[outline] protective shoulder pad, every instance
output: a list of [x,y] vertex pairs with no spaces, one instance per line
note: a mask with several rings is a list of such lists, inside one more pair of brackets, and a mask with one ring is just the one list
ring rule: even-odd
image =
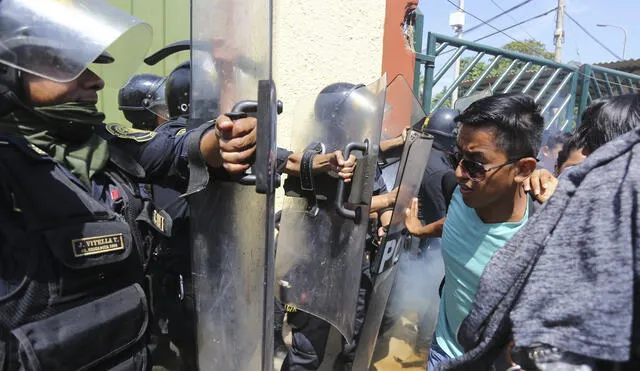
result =
[[133,128],[125,125],[114,123],[105,124],[105,130],[110,134],[114,136],[119,138],[133,140],[137,142],[146,142],[154,138],[157,133],[153,131],[142,130]]

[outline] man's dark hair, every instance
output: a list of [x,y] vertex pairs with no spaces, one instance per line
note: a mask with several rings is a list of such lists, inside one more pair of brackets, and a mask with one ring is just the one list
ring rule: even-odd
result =
[[535,157],[538,153],[542,134],[544,127],[544,120],[540,113],[539,107],[531,97],[523,94],[500,94],[481,99],[473,103],[461,114],[454,119],[458,122],[470,126],[484,126],[491,125],[497,127],[497,144],[507,155],[510,160],[528,157]]
[[578,147],[585,147],[591,152],[608,142],[625,133],[640,126],[640,95],[636,94],[628,94],[614,97],[599,99],[593,102],[585,111],[582,116],[582,123],[575,133]]
[[559,131],[549,135],[548,139],[545,145],[550,149],[554,149],[556,146],[560,145],[564,145],[569,141],[572,136],[570,133],[566,132]]
[[570,137],[564,144],[562,150],[558,154],[556,162],[556,167],[559,169],[568,159],[572,151],[576,150],[580,148],[575,137]]

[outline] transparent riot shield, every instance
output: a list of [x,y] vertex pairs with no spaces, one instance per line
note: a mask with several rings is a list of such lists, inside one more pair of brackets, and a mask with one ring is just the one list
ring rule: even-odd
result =
[[555,171],[558,155],[570,137],[571,133],[563,131],[559,127],[554,125],[554,126],[547,127],[542,136],[542,141],[538,155],[539,165],[542,168],[546,169],[552,173]]
[[224,113],[234,120],[247,115],[258,117],[258,140],[252,174],[237,178],[211,174],[206,188],[188,196],[191,210],[193,281],[196,313],[198,366],[201,371],[271,370],[273,366],[273,278],[275,126],[275,92],[271,79],[271,2],[263,0],[192,0],[192,79],[190,124],[194,126],[212,120],[220,113]]
[[[353,370],[368,370],[371,361],[377,338],[392,288],[400,255],[411,248],[411,238],[406,232],[404,224],[405,211],[410,205],[413,198],[417,196],[433,142],[433,137],[418,130],[411,129],[407,132],[400,159],[390,169],[398,169],[394,177],[394,184],[389,188],[398,189],[390,224],[372,263],[371,273],[373,281],[373,290],[370,296],[364,323],[360,335],[353,366]],[[397,76],[388,87],[387,102],[393,106],[393,99],[404,101],[409,109],[396,113],[396,120],[404,120],[404,127],[411,126],[421,128],[426,115],[418,101],[415,97],[408,82],[401,76]],[[395,91],[394,95],[389,95],[391,91]]]
[[410,248],[411,238],[405,231],[404,220],[405,210],[410,206],[412,198],[417,196],[433,141],[431,136],[411,129],[407,135],[402,158],[399,163],[399,169],[395,187],[399,189],[387,234],[383,239],[372,265],[373,287],[358,345],[354,362],[354,370],[367,370],[370,363],[378,333],[393,284],[400,255],[405,250]]
[[0,5],[0,62],[26,72],[56,81],[64,82],[73,80],[79,75],[107,49],[115,61],[112,67],[105,67],[101,77],[112,81],[117,85],[122,85],[142,60],[151,42],[152,34],[151,26],[124,12],[100,0],[1,0]]
[[382,129],[381,144],[381,149],[378,161],[382,172],[382,176],[386,186],[390,190],[394,187],[401,155],[403,151],[403,145],[402,141],[397,141],[407,127],[415,127],[418,131],[424,121],[426,115],[419,101],[415,99],[410,84],[403,75],[398,75],[388,84],[386,95],[385,112]]
[[327,153],[339,150],[357,155],[359,161],[350,186],[327,175],[316,176],[312,187],[304,187],[301,183],[302,178],[289,177],[285,185],[285,197],[280,227],[276,265],[276,294],[283,304],[314,315],[330,323],[350,342],[353,337],[355,313],[362,260],[368,223],[369,207],[372,194],[385,97],[386,76],[369,85],[354,86],[345,92],[327,92],[304,98],[298,104],[294,113],[295,123],[292,138],[292,151],[301,151],[313,147]]

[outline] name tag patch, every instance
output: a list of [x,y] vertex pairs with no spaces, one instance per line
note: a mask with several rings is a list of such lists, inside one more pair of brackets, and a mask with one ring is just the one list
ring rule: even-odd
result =
[[122,233],[110,235],[98,236],[72,240],[73,253],[75,257],[82,257],[107,253],[115,251],[124,250],[124,237]]
[[153,210],[153,221],[156,227],[162,232],[166,232],[165,227],[165,220],[164,216],[160,214],[157,210]]

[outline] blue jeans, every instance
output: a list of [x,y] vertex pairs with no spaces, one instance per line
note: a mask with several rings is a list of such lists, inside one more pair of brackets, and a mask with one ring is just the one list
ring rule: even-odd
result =
[[446,353],[438,344],[434,333],[433,341],[431,344],[427,366],[427,371],[435,371],[438,364],[443,361],[451,358]]

